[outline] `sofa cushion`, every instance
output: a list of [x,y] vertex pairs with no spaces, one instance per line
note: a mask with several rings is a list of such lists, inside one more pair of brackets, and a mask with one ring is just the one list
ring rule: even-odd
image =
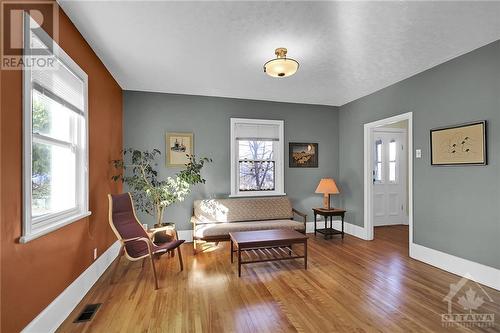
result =
[[251,221],[266,220],[289,219],[293,217],[292,209],[292,205],[290,201],[287,197],[267,197],[265,198],[243,198],[221,199],[216,199],[196,200],[194,203],[194,215],[197,219],[197,223],[215,223],[232,222]]
[[273,220],[257,221],[233,223],[222,223],[204,224],[196,225],[196,229],[194,231],[194,236],[198,238],[217,236],[227,236],[229,232],[248,231],[262,230],[281,229],[291,229],[299,231],[304,231],[304,223],[287,219],[282,219],[278,220]]

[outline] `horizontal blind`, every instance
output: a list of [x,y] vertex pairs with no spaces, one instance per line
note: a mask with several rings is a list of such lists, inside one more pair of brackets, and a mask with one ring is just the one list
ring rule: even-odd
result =
[[275,141],[279,141],[279,125],[262,124],[240,123],[235,124],[235,136],[236,140],[256,140]]
[[[71,105],[70,109],[75,111],[79,110],[82,114],[84,111],[84,81],[74,73],[56,56],[55,59],[56,62],[53,69],[44,68],[39,70],[35,69],[32,70],[32,80],[36,89],[52,98],[57,97],[58,102],[65,101],[65,105]],[[33,41],[35,45],[43,44],[34,33],[30,36],[37,41]]]

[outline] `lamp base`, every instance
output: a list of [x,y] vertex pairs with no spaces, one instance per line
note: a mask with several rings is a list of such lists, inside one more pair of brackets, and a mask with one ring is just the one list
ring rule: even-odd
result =
[[328,209],[329,210],[333,208],[330,205],[330,194],[326,194],[325,192],[323,199],[323,207],[324,209]]

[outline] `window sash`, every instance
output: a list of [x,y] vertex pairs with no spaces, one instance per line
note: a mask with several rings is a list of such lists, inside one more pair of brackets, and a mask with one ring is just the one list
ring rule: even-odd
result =
[[[69,128],[70,136],[70,140],[63,140],[37,132],[32,132],[32,144],[36,143],[68,149],[75,154],[75,167],[73,171],[75,175],[75,206],[64,210],[52,212],[37,216],[33,216],[33,201],[31,205],[31,216],[33,227],[43,226],[53,223],[53,221],[71,215],[77,214],[80,209],[80,205],[81,199],[78,194],[80,185],[78,180],[80,171],[78,165],[78,148],[81,144],[78,139],[78,128],[82,126],[81,119],[76,119],[76,122],[71,120],[67,125]],[[64,98],[58,96],[52,93],[37,82],[32,81],[32,89],[44,94],[47,97],[53,101],[65,107],[66,112],[75,112],[79,118],[83,115],[81,111],[75,107],[69,108],[71,104],[65,101]],[[31,110],[33,118],[33,106]],[[40,91],[41,87],[44,91]],[[32,201],[33,199],[33,192],[32,194]]]
[[[34,205],[33,184],[32,187],[32,194],[31,213],[32,223],[42,220],[48,219],[52,216],[57,216],[62,213],[79,209],[81,200],[79,190],[80,184],[79,173],[81,172],[78,163],[78,153],[77,146],[65,143],[61,144],[51,142],[52,138],[46,141],[33,138],[32,144],[42,144],[47,147],[51,148],[50,155],[50,159],[47,174],[50,178],[48,184],[51,188],[58,188],[63,191],[49,192],[56,195],[47,197],[43,195],[37,198],[41,200],[49,199],[51,203],[49,211],[39,215],[39,209],[43,209],[38,205]],[[65,155],[64,164],[53,164],[56,160],[57,156],[61,157],[61,154],[71,154]],[[63,170],[69,170],[68,178],[61,178],[59,173]],[[61,201],[54,200],[58,198],[60,199],[65,198],[64,205],[61,205]],[[32,170],[32,183],[35,175]],[[63,150],[57,149],[51,149],[55,147],[63,148]],[[51,205],[56,202],[60,205]],[[36,215],[34,210],[37,210]],[[71,157],[71,164],[69,159]]]
[[[238,191],[243,192],[261,192],[275,191],[276,189],[276,162],[273,160],[253,160],[245,159],[243,160],[239,160],[238,163]],[[271,163],[272,165],[272,176],[273,180],[272,184],[272,188],[268,189],[242,189],[241,186],[241,177],[242,179],[241,170],[241,164],[244,163],[252,163],[256,164],[265,163]]]
[[32,142],[42,143],[48,145],[52,145],[71,149],[73,152],[76,151],[78,145],[68,141],[58,139],[35,132],[36,133],[32,133]]
[[[268,193],[273,192],[277,190],[276,167],[278,163],[276,163],[275,156],[276,156],[275,152],[279,149],[279,140],[273,140],[266,138],[253,139],[245,138],[243,139],[239,138],[235,138],[237,143],[236,148],[236,156],[240,156],[239,145],[239,141],[245,140],[246,141],[272,141],[273,149],[273,155],[272,153],[274,164],[273,172],[274,180],[273,189],[271,190],[260,189],[260,190],[254,189],[256,190],[241,190],[241,182],[240,169],[241,161],[246,161],[243,159],[239,159],[238,162],[236,178],[236,192],[246,193],[250,192],[254,193]],[[270,161],[268,160],[261,160],[247,159],[247,161]]]

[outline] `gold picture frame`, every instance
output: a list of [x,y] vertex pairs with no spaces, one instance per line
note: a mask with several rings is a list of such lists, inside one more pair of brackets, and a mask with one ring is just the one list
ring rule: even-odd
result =
[[487,165],[487,150],[486,121],[479,121],[470,123],[434,129],[430,130],[431,158],[431,165],[435,166],[480,165]]
[[189,132],[166,132],[166,167],[183,167],[189,160],[186,155],[190,155],[194,154],[194,146],[193,133]]

